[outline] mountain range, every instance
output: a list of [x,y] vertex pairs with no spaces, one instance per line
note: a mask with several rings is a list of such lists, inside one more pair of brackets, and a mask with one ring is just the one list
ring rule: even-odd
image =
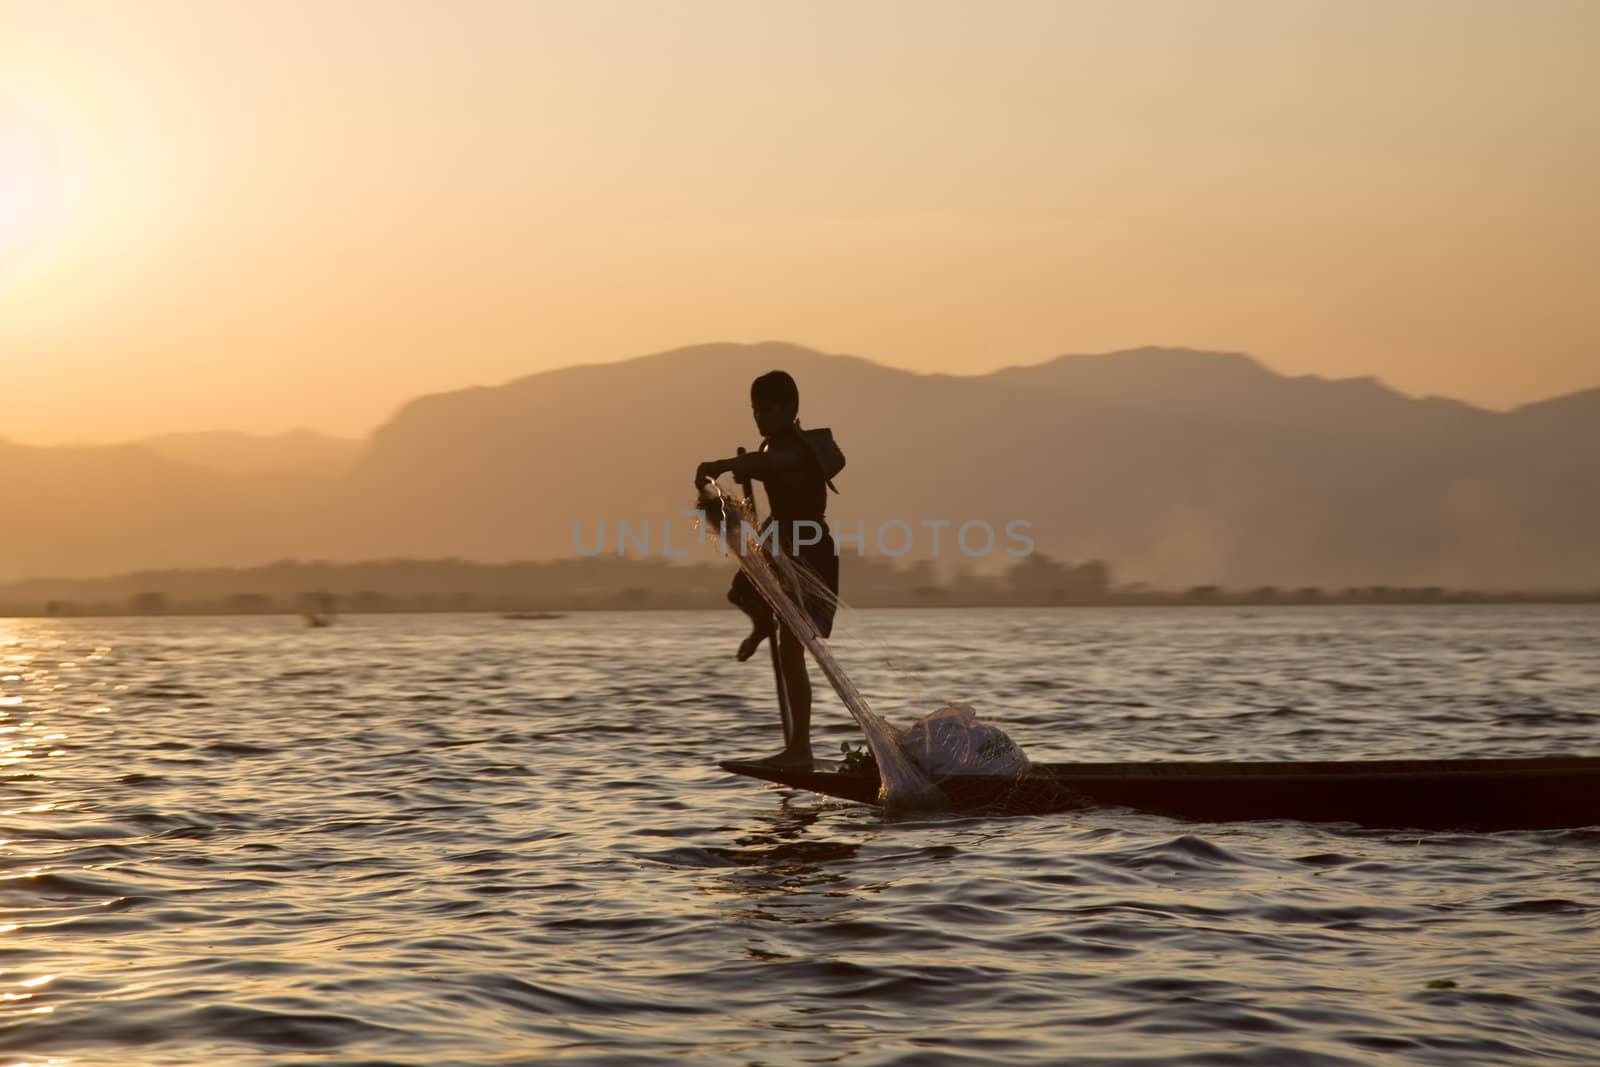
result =
[[757,444],[746,393],[755,374],[783,367],[800,382],[802,424],[831,427],[849,459],[829,514],[850,530],[863,523],[871,553],[879,526],[899,519],[914,532],[912,558],[929,554],[932,521],[945,520],[940,566],[1010,564],[1001,551],[970,560],[951,542],[961,522],[1024,523],[1036,549],[1067,560],[1106,559],[1120,579],[1163,585],[1438,585],[1484,589],[1600,589],[1600,387],[1500,413],[1441,398],[1409,398],[1375,380],[1284,376],[1241,354],[1154,347],[1052,360],[975,376],[920,374],[776,342],[695,346],[612,364],[577,366],[412,400],[362,443],[299,433],[270,439],[228,434],[154,438],[117,447],[29,447],[0,440],[0,482],[8,515],[0,527],[0,581],[169,567],[254,565],[275,559],[462,558],[494,560],[565,558],[594,543],[603,520],[612,552],[619,520],[636,530],[672,524],[673,547],[704,559],[680,510],[691,503],[694,464]]
[[362,451],[362,441],[333,437],[307,430],[297,430],[275,435],[255,435],[231,431],[168,434],[145,438],[132,443],[165,458],[226,474],[245,475],[290,472],[342,473],[352,466]]

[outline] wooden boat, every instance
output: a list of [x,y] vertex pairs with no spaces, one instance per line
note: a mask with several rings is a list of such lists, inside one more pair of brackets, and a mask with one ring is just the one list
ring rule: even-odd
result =
[[[1204,821],[1283,819],[1317,822],[1344,822],[1373,827],[1449,830],[1546,829],[1600,825],[1600,757],[1551,757],[1547,758],[1424,761],[1073,763],[1036,764],[1024,777],[952,776],[937,780],[954,810],[1038,814],[1098,806],[1120,806],[1173,817]],[[726,771],[866,804],[876,804],[880,783],[875,766],[852,770],[818,760],[809,768],[772,768],[741,760],[720,763]]]

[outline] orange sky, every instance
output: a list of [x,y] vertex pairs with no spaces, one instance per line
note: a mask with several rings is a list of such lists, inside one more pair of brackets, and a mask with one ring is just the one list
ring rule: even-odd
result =
[[0,2],[0,436],[38,444],[212,428],[363,433],[412,395],[709,340],[783,339],[917,369],[971,373],[1059,354],[1158,343],[1250,351],[1282,372],[1379,376],[1399,388],[1504,406],[1600,384],[1600,63],[1600,3],[1302,2],[715,3],[344,0],[340,3]]

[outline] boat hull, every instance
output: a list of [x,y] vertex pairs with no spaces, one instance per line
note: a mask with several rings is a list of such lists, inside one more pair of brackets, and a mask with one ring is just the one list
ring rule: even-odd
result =
[[[1353,823],[1370,827],[1474,830],[1545,829],[1600,825],[1600,757],[1553,757],[1534,759],[1415,761],[1090,763],[1036,764],[1025,777],[952,776],[937,780],[954,810],[1047,813],[1097,806],[1117,806],[1198,821],[1281,819]],[[811,768],[770,768],[740,760],[720,764],[727,771],[863,803],[876,804],[880,782],[875,770],[848,772],[819,763]]]

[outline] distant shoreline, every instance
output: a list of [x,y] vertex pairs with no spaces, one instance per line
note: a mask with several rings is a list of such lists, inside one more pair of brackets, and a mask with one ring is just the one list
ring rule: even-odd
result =
[[[285,560],[246,569],[198,568],[142,571],[89,579],[33,579],[0,584],[0,617],[105,617],[203,615],[297,615],[329,621],[343,615],[410,613],[563,613],[593,610],[727,610],[725,595],[733,568],[729,561],[674,565],[660,560],[572,558],[559,560],[487,563],[458,559],[395,559],[345,563]],[[903,564],[872,558],[845,558],[842,579],[846,605],[857,608],[1230,607],[1371,605],[1392,606],[1600,603],[1600,589],[1486,591],[1464,587],[1367,583],[1335,586],[1198,584],[1178,591],[1115,578],[1111,564],[1095,559],[1071,563],[1036,554],[998,574],[962,570],[942,576],[929,561]]]
[[[954,600],[946,598],[846,600],[848,608],[867,610],[1055,609],[1405,607],[1600,605],[1600,591],[1591,593],[1551,594],[1527,593],[1464,593],[1433,597],[1393,595],[1384,597],[1325,596],[1320,598],[1266,597],[1221,594],[1200,599],[1183,594],[1126,595],[1095,599],[1048,601],[988,599]],[[580,601],[547,601],[476,605],[398,600],[384,607],[350,607],[322,617],[329,624],[341,617],[428,614],[475,614],[500,616],[509,623],[547,623],[570,614],[601,612],[723,611],[732,609],[719,593],[705,596],[658,596],[641,600],[620,595],[584,598]],[[0,604],[0,619],[148,618],[179,617],[306,617],[306,610],[282,604],[248,611],[226,603],[175,603],[158,610],[136,610],[124,605],[79,605],[72,611],[47,611],[42,606]]]

